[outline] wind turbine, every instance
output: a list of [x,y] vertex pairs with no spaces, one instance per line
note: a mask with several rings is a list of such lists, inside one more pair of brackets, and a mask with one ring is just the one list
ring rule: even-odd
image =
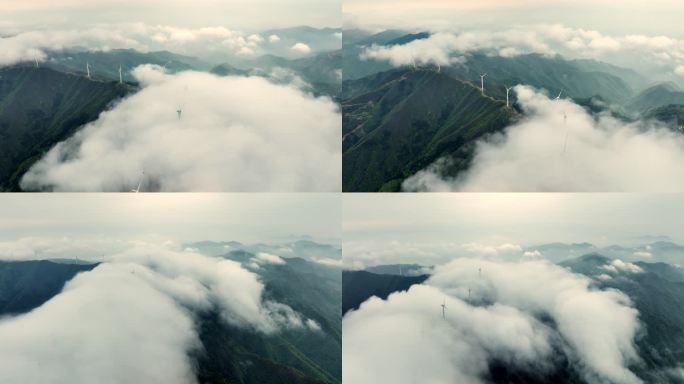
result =
[[437,73],[440,73],[441,71],[441,67],[439,63],[437,63]]
[[119,69],[119,81],[121,85],[123,82],[122,71],[122,67],[120,64]]
[[481,279],[481,268],[482,267],[478,268],[478,275]]
[[445,314],[446,305],[445,302],[445,298],[442,305],[441,304],[443,317],[444,321],[446,319]]
[[566,131],[565,140],[564,138],[563,154],[565,154],[567,145],[567,141],[569,132],[567,126],[567,115],[564,111],[564,124]]
[[556,100],[560,100],[561,96],[563,92],[563,90],[562,88],[558,95],[555,99]]
[[36,68],[39,68],[39,63],[37,58],[34,58],[35,62]]
[[484,95],[484,79],[487,75],[486,73],[481,75],[480,74],[481,80],[481,91]]
[[144,171],[143,171],[138,183],[137,188],[131,190],[132,193],[138,193],[140,192],[141,184],[143,180],[144,176]]
[[90,79],[91,79],[90,68],[89,64],[90,63],[86,62],[87,78]]
[[179,106],[176,112],[177,112],[178,117],[179,121],[181,119],[182,111],[182,107]]
[[510,106],[509,101],[509,94],[510,90],[514,87],[506,87],[506,106],[508,107]]
[[471,294],[471,290],[472,289],[468,288],[468,301],[470,300]]
[[415,61],[415,60],[413,57],[411,60],[413,70],[415,71],[417,68]]

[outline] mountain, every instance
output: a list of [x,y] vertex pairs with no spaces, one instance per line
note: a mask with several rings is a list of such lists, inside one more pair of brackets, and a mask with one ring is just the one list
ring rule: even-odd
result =
[[340,261],[342,258],[342,251],[339,245],[327,244],[305,239],[299,239],[291,242],[272,244],[261,243],[253,244],[243,244],[235,241],[221,242],[204,241],[185,244],[186,248],[199,251],[204,254],[215,256],[221,256],[233,258],[241,262],[249,262],[249,258],[259,252],[263,252],[275,254],[288,259],[295,257],[304,259],[308,261],[317,262],[327,259]]
[[341,67],[342,63],[341,50],[317,54],[297,59],[291,59],[269,54],[254,58],[234,60],[230,63],[225,63],[214,67],[211,72],[218,75],[245,75],[249,74],[269,77],[276,82],[291,83],[293,79],[291,74],[277,70],[282,69],[291,71],[293,75],[298,76],[311,87],[315,94],[336,97],[340,94],[341,78]]
[[428,277],[427,275],[411,276],[403,276],[383,274],[378,274],[365,271],[343,271],[342,278],[342,315],[346,314],[348,311],[358,309],[361,304],[371,297],[375,296],[385,300],[391,293],[395,292],[408,290],[412,285],[423,283]]
[[417,276],[423,274],[425,274],[426,268],[418,264],[393,264],[389,265],[382,265],[370,267],[365,268],[365,271],[370,272],[376,274],[381,274],[407,276]]
[[[321,327],[320,333],[307,330],[288,330],[269,335],[231,326],[220,320],[218,313],[212,311],[198,315],[198,332],[203,348],[195,353],[197,375],[199,383],[264,384],[330,384],[341,383],[341,278],[339,270],[293,257],[285,265],[264,265],[259,272],[260,279],[265,284],[265,297],[288,305],[306,317],[315,320]],[[25,262],[0,262],[0,316],[24,313],[39,306],[60,292],[62,288],[76,273],[93,269],[95,265],[57,263],[50,261],[29,261]],[[234,257],[248,259],[254,254],[244,253]]]
[[127,82],[136,83],[130,71],[139,65],[152,64],[163,66],[168,71],[172,73],[188,70],[208,70],[210,65],[197,58],[177,54],[166,51],[161,51],[144,53],[131,49],[116,49],[107,51],[59,51],[49,52],[49,59],[43,66],[63,72],[85,75],[86,71],[86,63],[90,64],[91,77],[109,81],[119,81],[119,67],[122,67],[123,80]]
[[72,264],[57,263],[50,261],[18,261],[14,262],[0,261],[0,317],[4,315],[23,313],[41,305],[61,291],[65,283],[74,277],[77,273],[91,270],[96,265]]
[[311,54],[304,54],[307,56],[320,53],[340,50],[342,45],[341,28],[316,28],[308,26],[299,26],[297,27],[267,30],[260,33],[267,41],[270,35],[278,36],[280,41],[273,43],[267,42],[267,51],[272,54],[291,59],[302,57],[302,53],[297,52],[291,48],[298,43],[306,44],[311,50]]
[[500,131],[518,115],[514,108],[507,108],[504,102],[482,94],[475,85],[432,70],[424,69],[414,70],[396,69],[353,81],[345,81],[343,85],[343,191],[364,191],[397,190],[405,178],[424,168],[442,156],[449,155],[459,160],[457,168],[464,168],[469,160],[468,145],[486,134]]
[[[632,70],[593,60],[568,60],[560,56],[550,57],[538,54],[527,54],[510,57],[494,56],[481,52],[473,52],[464,56],[465,61],[461,64],[457,64],[441,68],[443,72],[456,79],[473,82],[480,85],[480,74],[487,73],[486,84],[488,94],[498,99],[505,99],[505,87],[522,84],[545,90],[556,95],[562,88],[564,96],[572,98],[589,98],[598,96],[608,103],[624,103],[635,94],[635,90],[642,89],[648,83],[644,77]],[[426,32],[415,34],[407,34],[386,39],[373,40],[373,36],[354,44],[345,45],[343,61],[344,80],[358,80],[393,68],[389,62],[360,58],[365,49],[372,44],[388,46],[407,43],[414,40],[429,37]]]
[[215,75],[222,76],[243,76],[248,75],[248,71],[237,68],[227,63],[223,63],[215,66],[209,71]]
[[64,73],[45,67],[38,68],[23,66],[0,68],[0,190],[17,190],[20,179],[30,166],[55,144],[69,137],[81,126],[96,119],[99,114],[121,98],[134,91],[132,86],[111,81],[90,80],[81,75]]
[[[198,376],[202,382],[217,382],[253,384],[266,383],[341,383],[341,285],[339,269],[312,263],[300,258],[291,258],[283,265],[262,265],[258,272],[266,287],[267,297],[290,306],[303,315],[316,321],[321,327],[322,333],[295,330],[283,331],[271,336],[236,329],[226,325],[211,316],[203,319],[201,337],[207,353],[199,357],[200,370]],[[245,264],[254,254],[242,251],[234,251],[224,256]]]
[[[684,378],[674,373],[684,359],[684,269],[665,263],[654,263],[636,262],[643,272],[627,274],[622,273],[607,280],[597,280],[597,284],[602,288],[616,289],[626,294],[639,312],[639,318],[643,327],[636,343],[643,363],[633,368],[634,372],[648,383],[682,383]],[[592,254],[568,261],[562,264],[576,272],[591,276],[596,276],[605,272],[602,267],[610,262],[609,258],[596,254]]]
[[630,100],[627,104],[627,108],[633,110],[638,111],[643,113],[655,108],[676,104],[684,104],[684,93],[678,85],[671,82],[655,85],[642,91]]
[[549,243],[526,247],[524,251],[539,251],[542,255],[544,259],[557,263],[561,263],[568,260],[574,259],[582,255],[589,254],[600,254],[607,257],[621,259],[625,261],[635,262],[646,261],[653,263],[660,262],[676,265],[682,262],[684,255],[684,246],[668,241],[661,240],[652,242],[630,246],[617,245],[603,246],[600,247],[589,243],[574,243],[570,244],[562,243]]
[[682,126],[684,126],[684,104],[670,104],[668,105],[651,108],[644,112],[643,117],[646,119],[654,119],[666,124],[671,129],[677,132],[682,132]]
[[[638,273],[616,272],[609,272],[604,267],[612,263],[612,259],[596,252],[564,260],[558,264],[576,273],[590,277],[597,288],[618,290],[628,296],[632,304],[639,311],[639,320],[642,326],[636,337],[636,346],[642,361],[629,368],[646,383],[671,384],[680,384],[684,382],[684,378],[680,373],[681,363],[684,359],[684,268],[665,263],[635,262],[642,272]],[[422,284],[428,276],[408,277],[375,274],[365,271],[344,271],[343,276],[343,313],[357,308],[370,297],[375,296],[386,299],[391,293],[406,290],[413,284]],[[560,349],[558,354],[554,359],[556,369],[551,372],[540,372],[528,369],[513,369],[504,361],[495,361],[489,362],[488,382],[499,384],[540,384],[547,383],[588,384],[575,366],[572,356],[567,356]],[[586,243],[574,244],[577,249],[594,247]],[[608,272],[611,278],[601,280]]]

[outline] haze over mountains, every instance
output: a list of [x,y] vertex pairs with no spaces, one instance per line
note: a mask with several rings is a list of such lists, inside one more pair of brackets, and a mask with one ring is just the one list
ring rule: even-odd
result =
[[[148,294],[147,284],[163,284],[157,288],[172,295],[173,301],[191,311],[196,335],[191,343],[176,347],[171,338],[156,347],[178,348],[179,368],[185,367],[189,376],[175,376],[171,382],[185,383],[283,383],[341,383],[341,362],[340,274],[338,268],[298,257],[296,249],[289,258],[265,257],[242,250],[226,251],[219,255],[203,258],[192,251],[173,254],[153,248],[138,250],[132,250],[98,261],[86,263],[74,260],[0,261],[0,314],[7,317],[0,324],[0,333],[5,334],[14,326],[26,325],[60,306],[67,310],[76,296],[98,292],[92,303],[71,309],[76,317],[82,309],[93,308],[97,301],[118,307],[120,298],[126,298],[128,290],[104,285],[113,277],[126,280],[142,295]],[[147,335],[138,341],[141,362],[154,356],[146,351],[154,346],[154,331],[135,326],[123,328],[102,319],[92,330],[114,335],[123,343],[131,332]],[[31,358],[30,349],[40,343],[36,340],[25,340],[22,348],[5,343],[0,353],[13,353],[16,367],[2,370],[11,379],[27,380],[32,374],[22,369],[24,358]],[[93,379],[92,373],[106,381],[117,376],[106,372],[109,364],[91,355],[92,362],[86,362],[86,357],[76,353],[72,363],[83,365],[95,364],[100,368],[68,370],[72,381]],[[148,297],[146,304],[137,299],[129,300],[125,313],[137,317],[136,324],[148,316],[139,305],[157,308],[166,301]],[[260,315],[250,314],[248,299],[262,283]],[[144,377],[155,382],[167,374],[161,371],[145,369]],[[117,348],[104,337],[93,335],[101,349]],[[60,379],[65,364],[72,364],[55,356],[61,370],[52,371],[52,379]],[[108,359],[112,365],[121,364],[126,358],[111,351]],[[202,266],[217,268],[216,273],[234,275],[214,278]],[[126,373],[127,378],[137,380],[142,371],[135,368]],[[325,249],[330,246],[308,242],[300,247]],[[192,297],[206,288],[210,298]],[[182,320],[167,312],[165,322]],[[195,279],[199,283],[196,294],[190,290]],[[154,280],[168,274],[174,281]],[[225,278],[238,285],[231,288]],[[98,260],[99,256],[94,255],[85,259]],[[59,334],[61,341],[70,336]],[[177,330],[176,337],[184,334]],[[62,321],[52,316],[52,321]]]
[[[677,182],[655,186],[651,180],[640,185],[646,174],[630,175],[626,170],[636,168],[610,164],[656,148],[664,148],[666,154],[648,154],[664,165],[678,163],[684,153],[677,109],[684,101],[675,70],[655,78],[641,70],[608,63],[597,58],[611,57],[595,46],[589,50],[596,58],[577,58],[563,42],[543,41],[540,30],[577,39],[577,44],[595,44],[602,35],[583,34],[558,25],[489,33],[476,31],[457,34],[386,30],[373,34],[360,29],[345,30],[343,46],[343,189],[349,191],[447,190],[496,191],[574,190],[597,191],[648,189],[678,191],[683,187]],[[557,96],[566,103],[546,113],[560,116],[554,121],[536,119],[534,106],[520,99],[520,88],[509,91],[510,106],[506,107],[506,88],[521,84],[553,101]],[[631,55],[635,46],[642,44],[649,54],[658,54],[663,47],[656,47],[655,38],[616,39],[621,54]],[[509,137],[509,127],[527,124],[531,128],[536,123],[541,131],[530,128],[520,129],[520,134],[538,138],[536,143],[523,136],[518,142]],[[662,180],[680,179],[682,168],[664,169],[658,166]],[[544,166],[537,177],[523,174],[524,168]],[[493,180],[499,173],[520,181],[503,180],[484,184],[479,180]],[[498,169],[489,164],[505,164],[507,159],[515,159],[508,169]],[[578,180],[556,179],[553,175],[563,172]],[[593,127],[575,127],[579,122],[586,124],[593,119]],[[480,92],[482,74],[488,74],[484,79],[485,93]],[[592,165],[603,164],[604,170],[592,171]],[[541,161],[547,157],[558,157],[552,161]],[[434,82],[418,81],[430,77]],[[654,170],[641,162],[643,169]],[[592,175],[582,180],[582,174]]]
[[[276,94],[275,99],[245,100],[245,103],[280,104],[277,94],[290,90],[300,93],[284,113],[278,120],[290,129],[302,129],[302,133],[288,134],[301,145],[310,146],[309,156],[320,153],[320,167],[332,168],[339,159],[339,115],[333,100],[338,97],[341,78],[340,29],[303,27],[266,30],[260,34],[242,35],[224,28],[204,29],[159,28],[157,41],[144,41],[143,35],[135,35],[148,26],[141,25],[121,32],[126,38],[109,40],[96,33],[93,39],[80,42],[70,33],[55,32],[53,38],[59,41],[57,48],[48,48],[38,35],[19,33],[5,37],[0,42],[10,50],[4,53],[6,62],[0,75],[0,132],[5,138],[0,146],[0,187],[4,190],[94,190],[127,191],[139,182],[143,171],[147,174],[144,190],[160,190],[170,182],[173,190],[236,190],[237,186],[220,186],[228,177],[213,173],[214,187],[198,179],[184,186],[164,178],[165,165],[157,160],[143,160],[144,164],[103,171],[107,179],[100,183],[86,185],[60,171],[60,182],[47,178],[21,186],[21,177],[54,146],[71,138],[86,125],[116,110],[121,102],[145,90],[149,83],[143,84],[135,69],[154,64],[159,72],[174,76],[187,72],[212,74],[220,77],[265,78],[277,87],[267,93]],[[199,130],[206,130],[211,120],[243,120],[241,124],[250,125],[256,135],[270,135],[263,130],[276,129],[269,123],[253,121],[258,117],[236,115],[223,105],[224,101],[219,97],[212,101],[199,99],[198,89],[202,84],[192,85],[192,80],[188,76],[175,94],[159,94],[154,99],[167,98],[169,119],[181,120],[175,111],[185,109],[183,121]],[[242,178],[242,189],[262,189],[278,188],[316,190],[334,190],[340,181],[324,181],[318,186],[305,186],[307,177],[322,174],[310,166],[304,168],[290,163],[286,166],[294,173],[287,176],[286,187],[278,182],[278,186],[252,185]],[[137,137],[128,136],[129,148],[111,148],[111,156],[119,156],[121,150],[131,156],[137,145],[149,146],[141,130],[135,129]],[[149,118],[150,108],[144,111],[122,111],[116,120],[130,128],[135,124],[131,120]],[[204,145],[201,137],[213,136],[216,144],[223,147],[231,142],[245,141],[234,128],[224,141],[207,132],[199,133],[197,145]],[[203,108],[204,117],[193,113],[192,102],[199,104],[213,103],[222,106],[224,117]],[[83,156],[76,149],[82,138],[70,142],[59,158],[75,160]],[[96,158],[85,159],[89,166],[101,172],[109,166],[99,160],[107,156],[100,146]],[[175,149],[161,144],[150,157],[169,157]],[[249,175],[248,179],[268,178],[262,171],[270,172],[267,166]],[[317,115],[317,123],[300,121],[294,116]],[[177,153],[171,161],[195,162]],[[218,127],[229,133],[231,128],[226,121]],[[77,81],[89,87],[80,89],[70,85]],[[230,163],[236,163],[244,154],[237,153]],[[245,81],[240,87],[250,89],[250,81]],[[294,112],[299,108],[307,109],[307,114]],[[203,172],[198,169],[188,173],[197,174]],[[254,87],[259,88],[259,82],[254,80]]]

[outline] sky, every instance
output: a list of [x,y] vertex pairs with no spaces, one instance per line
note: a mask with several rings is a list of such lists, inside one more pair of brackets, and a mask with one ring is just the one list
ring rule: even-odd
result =
[[472,253],[501,251],[553,242],[589,242],[598,246],[642,244],[657,236],[666,236],[680,244],[684,239],[679,230],[684,209],[684,196],[675,194],[491,194],[462,193],[455,194],[424,193],[420,194],[348,194],[343,197],[343,248],[346,258],[350,255],[377,255],[376,259],[391,260],[392,253],[404,255],[400,262],[434,263],[433,255],[451,252],[455,257],[462,251]]
[[483,0],[479,1],[457,0],[346,0],[343,6],[345,26],[362,26],[366,28],[378,28],[399,27],[429,29],[438,29],[459,27],[502,28],[523,24],[550,24],[559,23],[572,27],[593,29],[608,33],[623,33],[664,34],[676,37],[683,37],[679,22],[682,12],[680,2],[673,0],[656,0],[648,2],[648,6],[644,6],[644,2],[635,0],[557,0],[553,1],[537,0]]
[[108,23],[112,24],[138,22],[149,24],[173,25],[178,27],[193,28],[212,26],[225,26],[235,29],[258,31],[267,29],[307,25],[318,27],[340,27],[340,0],[62,0],[58,2],[50,0],[3,0],[0,4],[0,12],[3,16],[0,27],[23,26],[31,26],[43,28],[88,26],[94,23]]
[[288,241],[295,237],[310,236],[316,239],[328,240],[340,238],[340,197],[335,194],[209,194],[201,193],[117,194],[97,193],[93,194],[3,194],[0,198],[0,241],[9,241],[27,237],[53,238],[62,237],[76,238],[107,237],[127,240],[132,239],[160,238],[183,242],[207,240],[224,241],[233,240],[247,243]]

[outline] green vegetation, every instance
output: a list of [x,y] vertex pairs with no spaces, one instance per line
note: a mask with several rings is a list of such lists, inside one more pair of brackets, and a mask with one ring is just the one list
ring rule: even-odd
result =
[[91,80],[79,75],[62,73],[48,68],[19,67],[0,68],[0,191],[18,191],[21,176],[43,155],[56,143],[69,137],[81,126],[96,119],[100,113],[117,100],[134,90],[130,85]]
[[345,99],[343,103],[343,191],[374,191],[398,188],[402,180],[427,166],[442,156],[452,155],[466,164],[469,159],[467,144],[487,134],[500,131],[516,117],[517,113],[513,108],[507,108],[503,102],[482,94],[473,84],[455,79],[445,74],[423,69],[419,70],[395,70],[378,74],[362,80],[345,82],[343,92]]

